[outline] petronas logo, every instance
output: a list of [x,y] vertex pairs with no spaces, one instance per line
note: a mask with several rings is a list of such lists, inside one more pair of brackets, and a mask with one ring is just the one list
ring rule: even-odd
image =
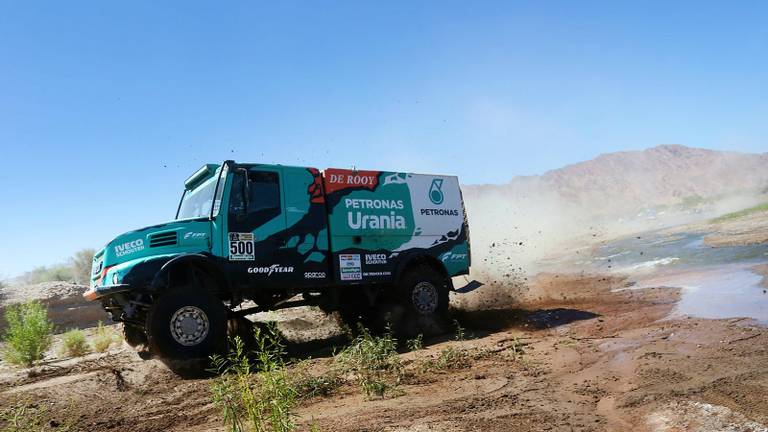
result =
[[443,179],[437,179],[437,178],[432,181],[429,192],[429,196],[430,200],[433,204],[438,205],[442,204],[444,200],[444,195],[441,189],[443,183]]

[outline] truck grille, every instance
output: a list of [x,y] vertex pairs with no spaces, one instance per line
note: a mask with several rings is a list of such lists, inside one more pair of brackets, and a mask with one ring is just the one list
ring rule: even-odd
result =
[[149,248],[156,247],[177,245],[177,233],[174,231],[168,232],[158,233],[150,235],[150,241]]

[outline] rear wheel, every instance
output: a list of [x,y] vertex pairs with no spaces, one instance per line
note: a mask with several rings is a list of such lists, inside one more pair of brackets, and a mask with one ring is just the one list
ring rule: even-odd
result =
[[446,331],[445,318],[449,301],[449,290],[448,279],[440,272],[431,266],[424,264],[409,269],[403,276],[397,288],[396,305],[390,303],[386,312],[389,324],[395,332],[408,336],[415,336],[419,334],[430,335],[438,334]]
[[226,310],[222,302],[206,291],[190,287],[178,287],[165,293],[156,300],[148,315],[147,322],[147,337],[150,349],[155,354],[167,359],[180,360],[206,359],[214,353],[223,352],[226,348],[227,325]]

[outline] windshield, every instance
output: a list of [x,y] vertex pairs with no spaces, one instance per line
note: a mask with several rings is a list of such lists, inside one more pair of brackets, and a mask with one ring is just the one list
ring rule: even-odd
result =
[[[218,192],[215,191],[221,170],[217,170],[213,176],[192,190],[185,190],[176,218],[177,220],[194,218],[207,217],[211,215],[212,205],[214,212],[214,218],[218,213],[224,186],[223,181],[220,186]],[[216,198],[214,201],[214,193],[216,193]]]

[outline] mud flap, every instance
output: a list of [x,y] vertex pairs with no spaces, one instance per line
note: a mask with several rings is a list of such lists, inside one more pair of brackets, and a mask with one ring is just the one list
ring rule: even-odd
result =
[[483,286],[484,284],[476,280],[472,280],[466,284],[462,287],[454,290],[454,292],[461,294],[465,294],[473,291]]

